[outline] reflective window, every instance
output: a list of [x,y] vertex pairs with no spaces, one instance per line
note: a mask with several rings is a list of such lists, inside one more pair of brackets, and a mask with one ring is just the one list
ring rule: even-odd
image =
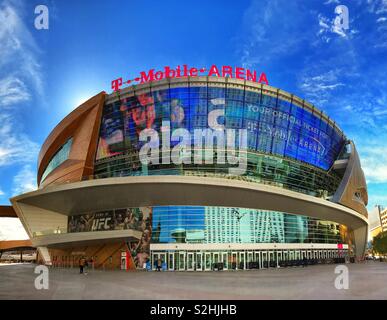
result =
[[188,243],[192,244],[199,243],[205,244],[226,243],[328,243],[332,244],[341,243],[348,243],[348,229],[344,226],[337,223],[305,216],[289,214],[281,212],[231,207],[175,206],[156,206],[149,207],[114,209],[72,216],[68,217],[68,233],[79,232],[122,230],[133,230],[141,232],[141,237],[132,240],[128,244],[131,249],[132,256],[136,265],[142,266],[141,261],[146,259],[149,253],[149,243]]
[[343,237],[339,224],[314,218],[271,211],[237,208],[215,207],[199,207],[164,206],[160,207],[153,207],[152,230],[152,243],[264,243],[342,243],[346,241]]
[[50,173],[61,164],[66,160],[68,159],[71,148],[72,142],[72,138],[70,138],[56,153],[52,158],[48,164],[42,176],[41,181],[43,181],[48,175]]
[[[264,183],[271,183],[286,188],[318,196],[322,194],[330,195],[335,191],[340,179],[333,173],[327,172],[340,152],[344,144],[345,136],[325,121],[321,117],[282,97],[237,88],[211,87],[211,83],[204,87],[197,86],[172,88],[141,94],[104,106],[100,135],[96,158],[95,177],[99,178],[116,176],[170,174],[194,174],[198,175],[219,174],[230,177],[226,166],[215,163],[211,165],[204,163],[200,165],[194,164],[192,153],[190,164],[175,165],[161,163],[162,151],[159,155],[161,164],[151,164],[145,167],[139,161],[139,150],[148,141],[140,141],[139,136],[144,129],[153,129],[157,134],[161,144],[162,138],[162,121],[169,121],[171,132],[182,127],[190,133],[192,147],[194,142],[193,138],[195,129],[209,129],[209,113],[218,110],[225,113],[215,119],[227,129],[247,129],[248,167],[244,175],[237,178]],[[168,138],[171,149],[181,141]],[[237,149],[239,139],[235,139]]]

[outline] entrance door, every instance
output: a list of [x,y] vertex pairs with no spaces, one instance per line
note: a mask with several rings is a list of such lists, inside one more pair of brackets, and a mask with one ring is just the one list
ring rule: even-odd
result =
[[246,253],[244,252],[239,252],[239,257],[238,266],[237,266],[238,268],[243,270],[246,269]]
[[220,256],[219,252],[213,252],[212,264],[214,264],[220,262]]
[[223,268],[224,270],[228,270],[228,253],[226,252],[221,252],[221,261],[223,264]]
[[161,253],[160,252],[159,256],[161,260],[162,266],[163,269],[165,266],[165,270],[168,270],[166,269],[167,259],[167,253],[165,252]]
[[277,262],[276,263],[275,257],[276,257],[273,251],[269,251],[268,254],[268,267],[270,267],[275,266]]
[[288,251],[283,251],[283,259],[284,261],[288,261],[289,259],[289,255]]
[[264,252],[261,252],[261,266],[262,270],[263,268],[267,268],[268,266],[268,255],[267,251],[262,251]]
[[168,269],[169,271],[173,271],[175,270],[174,267],[175,263],[174,262],[174,252],[169,252],[168,255]]
[[179,254],[179,266],[178,270],[180,271],[184,271],[185,269],[185,262],[186,252],[182,251],[180,251]]
[[283,261],[283,256],[282,251],[277,251],[277,268],[278,268],[281,261]]
[[211,253],[209,252],[205,252],[205,271],[210,271],[211,269]]
[[289,260],[294,260],[294,252],[295,251],[291,250],[289,252]]
[[254,262],[258,265],[255,267],[260,268],[261,268],[261,253],[259,251],[255,251],[257,252],[254,252]]
[[201,252],[197,252],[196,255],[196,271],[203,271],[203,254]]
[[238,256],[237,252],[232,252],[231,255],[231,269],[236,270],[238,269],[238,260],[237,256]]
[[194,261],[194,253],[192,252],[188,252],[187,255],[187,271],[194,271],[195,264]]
[[252,269],[252,266],[251,268],[253,261],[254,263],[254,257],[253,252],[247,252],[247,264],[246,268],[248,269]]
[[157,268],[157,262],[159,258],[159,253],[152,253],[152,261],[151,259],[152,266],[152,270],[156,270]]

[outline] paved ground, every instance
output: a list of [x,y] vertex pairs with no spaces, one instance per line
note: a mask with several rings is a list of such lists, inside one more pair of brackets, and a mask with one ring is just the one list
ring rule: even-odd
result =
[[114,271],[93,271],[86,275],[80,275],[76,269],[50,269],[49,278],[49,290],[36,290],[34,286],[35,277],[34,270],[34,265],[27,264],[11,265],[0,265],[0,299],[206,299],[356,299],[387,299],[387,263],[377,262],[368,262],[360,264],[347,264],[349,271],[349,290],[337,290],[333,284],[337,276],[334,272],[336,265],[318,265],[301,268],[272,269],[248,271],[190,272],[136,272]]

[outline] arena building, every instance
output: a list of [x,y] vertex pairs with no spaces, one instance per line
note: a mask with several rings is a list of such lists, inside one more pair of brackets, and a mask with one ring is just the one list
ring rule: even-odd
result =
[[62,266],[75,266],[82,255],[88,257],[96,268],[142,268],[147,262],[153,269],[157,260],[161,259],[165,270],[211,270],[216,263],[222,263],[224,269],[277,266],[282,260],[303,259],[324,259],[342,256],[362,257],[365,251],[368,231],[366,183],[354,143],[348,139],[333,120],[308,102],[284,91],[265,84],[231,78],[200,76],[164,79],[131,86],[111,94],[101,92],[75,109],[55,127],[42,146],[38,161],[38,190],[11,198],[14,210],[22,222],[42,262]]

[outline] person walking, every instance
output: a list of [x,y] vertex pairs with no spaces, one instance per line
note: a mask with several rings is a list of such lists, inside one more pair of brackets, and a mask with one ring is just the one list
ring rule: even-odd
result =
[[162,260],[159,258],[157,261],[157,271],[161,271],[162,264]]
[[79,261],[80,274],[83,274],[86,260],[85,259],[84,257],[81,257]]
[[89,260],[85,259],[84,266],[84,275],[87,275],[88,273],[88,265],[89,267],[88,261]]

